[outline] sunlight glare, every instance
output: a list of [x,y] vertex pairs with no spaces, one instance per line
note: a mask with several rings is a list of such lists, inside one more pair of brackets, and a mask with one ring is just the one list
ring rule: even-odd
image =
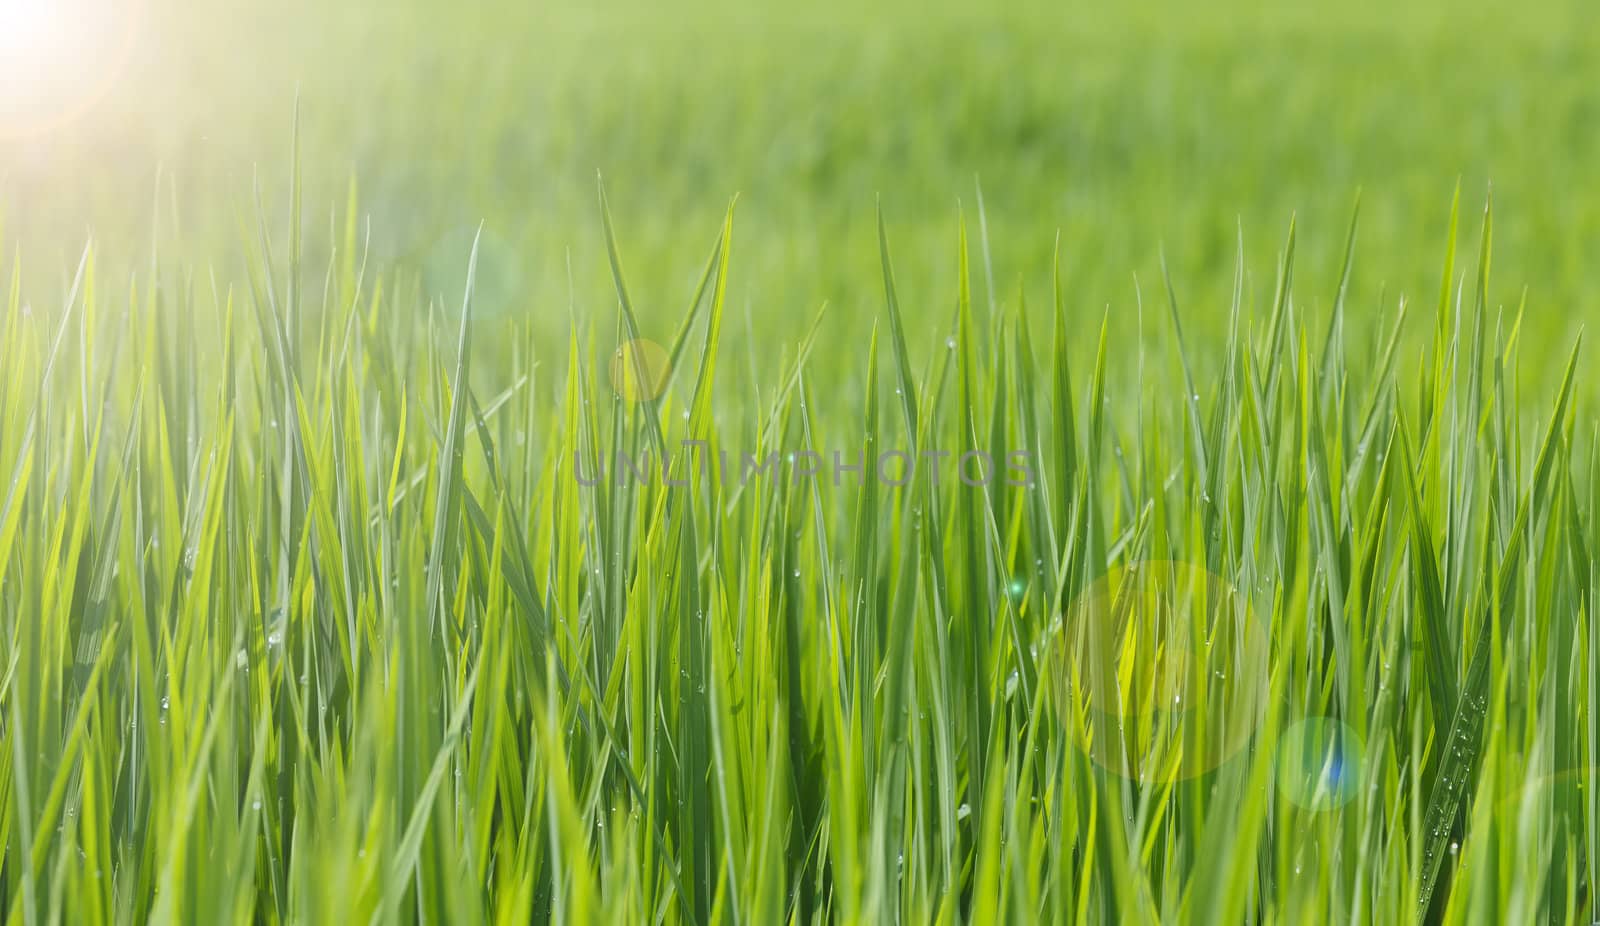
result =
[[49,47],[58,42],[62,27],[60,5],[50,0],[0,0],[0,65],[7,79],[26,79],[27,66],[47,56]]
[[113,0],[0,0],[0,138],[41,134],[69,122],[93,105],[114,85],[130,56],[136,12],[142,3],[120,3]]

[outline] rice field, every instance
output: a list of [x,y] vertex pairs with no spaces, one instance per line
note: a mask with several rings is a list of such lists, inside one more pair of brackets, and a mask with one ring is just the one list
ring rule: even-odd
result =
[[[1584,9],[1350,5],[1321,13],[1228,0],[1216,10],[1071,11],[1043,5],[747,9],[707,0],[676,7],[259,6],[224,0],[193,9],[131,4],[125,32],[1,43],[0,321],[0,903],[6,922],[1594,923],[1600,873],[1600,623],[1599,421],[1591,363],[1600,211],[1585,185],[1600,144],[1600,60]],[[123,36],[105,82],[46,82],[48,62]],[[44,23],[19,0],[0,24]]]

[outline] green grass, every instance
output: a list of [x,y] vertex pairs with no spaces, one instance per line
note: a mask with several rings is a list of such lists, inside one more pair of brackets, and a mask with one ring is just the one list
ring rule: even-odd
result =
[[[1347,6],[1324,15],[1230,1],[1228,22],[1165,9],[1093,17],[1023,4],[998,14],[889,6],[759,14],[701,0],[681,12],[513,10],[450,17],[417,4],[240,15],[233,3],[151,14],[168,54],[149,53],[93,117],[0,154],[0,912],[7,922],[1123,922],[1594,923],[1600,876],[1600,632],[1593,615],[1600,533],[1600,422],[1582,327],[1600,278],[1583,260],[1600,215],[1583,194],[1599,103],[1581,10]],[[634,402],[614,389],[620,345],[658,341],[672,364],[660,398]],[[980,449],[1004,465],[1025,453],[1032,484],[969,484],[960,456]],[[944,460],[865,479],[882,453],[950,451]],[[617,454],[657,466],[649,480],[617,479]]]
[[[60,313],[26,309],[19,269],[4,314],[0,445],[10,491],[0,512],[7,673],[4,883],[10,916],[72,919],[1451,920],[1591,917],[1594,427],[1572,409],[1576,352],[1553,405],[1518,402],[1507,373],[1518,368],[1520,316],[1493,311],[1487,212],[1474,284],[1458,288],[1447,260],[1432,349],[1403,367],[1390,338],[1375,374],[1351,374],[1341,298],[1323,331],[1296,309],[1292,240],[1271,302],[1219,307],[1232,321],[1220,372],[1200,386],[1178,353],[1159,357],[1111,341],[1097,318],[1056,291],[1035,296],[1055,337],[1035,340],[1021,293],[990,308],[970,297],[970,239],[958,224],[956,309],[948,348],[909,348],[886,230],[880,335],[858,349],[805,339],[776,362],[746,357],[764,387],[741,404],[725,401],[718,370],[741,360],[719,344],[736,259],[731,211],[685,315],[679,365],[659,401],[628,403],[609,390],[603,356],[638,327],[624,281],[624,251],[607,230],[621,313],[576,319],[565,345],[542,342],[525,319],[473,320],[471,286],[461,307],[432,306],[422,326],[385,320],[423,307],[392,294],[384,273],[355,261],[312,273],[299,243],[263,228],[247,285],[207,292],[154,283],[111,295],[91,251]],[[676,483],[582,484],[603,458],[696,439],[718,452],[914,447],[1034,451],[1039,480],[1031,488],[973,485],[918,467],[902,487],[860,477],[739,479],[670,455]],[[1278,743],[1300,719],[1331,718],[1352,738]],[[1100,325],[1101,348],[1092,367],[1068,364],[1073,326]],[[1137,385],[1107,359],[1121,351],[1138,357]],[[1170,695],[1199,703],[1184,714],[1156,710]],[[1125,414],[1108,402],[1110,391],[1141,396]]]

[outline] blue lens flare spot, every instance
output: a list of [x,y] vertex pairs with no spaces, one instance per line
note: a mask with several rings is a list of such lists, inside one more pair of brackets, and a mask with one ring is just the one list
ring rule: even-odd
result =
[[1300,720],[1289,727],[1279,741],[1276,764],[1278,788],[1293,804],[1311,810],[1330,810],[1348,803],[1358,792],[1362,775],[1364,745],[1359,735],[1346,724],[1331,718],[1314,717]]

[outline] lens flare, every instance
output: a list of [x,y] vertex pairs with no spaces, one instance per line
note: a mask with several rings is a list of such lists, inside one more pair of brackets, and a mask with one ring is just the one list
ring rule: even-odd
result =
[[1314,717],[1300,720],[1289,727],[1279,742],[1277,756],[1277,778],[1279,788],[1292,803],[1309,810],[1329,810],[1344,805],[1356,795],[1362,775],[1364,745],[1359,735],[1349,726],[1331,718]]
[[442,305],[458,308],[465,292],[471,255],[476,241],[478,257],[472,281],[472,312],[475,319],[501,318],[513,314],[528,287],[523,270],[524,262],[516,248],[490,228],[460,225],[438,236],[428,247],[422,258],[421,273],[429,297],[439,300]]
[[59,9],[56,4],[33,0],[0,0],[0,54],[20,55],[47,45],[61,27]]
[[638,402],[655,399],[665,391],[671,368],[670,356],[662,346],[648,339],[635,339],[620,345],[611,358],[609,369],[612,384],[618,395],[629,401]]
[[1065,614],[1058,637],[1054,667],[1057,703],[1070,734],[1095,762],[1112,773],[1143,781],[1188,779],[1216,768],[1242,750],[1262,720],[1267,696],[1267,640],[1244,593],[1200,567],[1178,562],[1146,562],[1113,569],[1077,598]]
[[0,0],[0,139],[19,139],[47,133],[78,118],[111,91],[123,76],[133,52],[146,9],[142,0]]

